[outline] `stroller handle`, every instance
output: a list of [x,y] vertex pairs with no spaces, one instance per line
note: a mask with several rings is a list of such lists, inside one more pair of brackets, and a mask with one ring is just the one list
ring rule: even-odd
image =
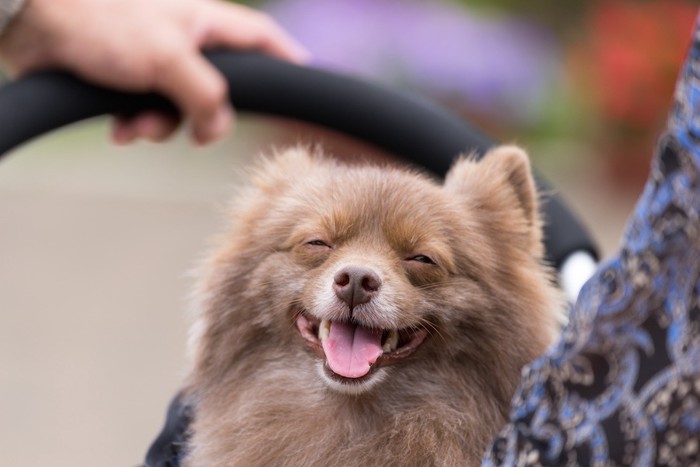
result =
[[[277,115],[320,125],[373,144],[416,165],[422,166],[439,175],[444,175],[457,155],[468,152],[482,154],[494,144],[492,140],[454,114],[425,99],[350,77],[309,67],[302,67],[257,54],[214,50],[205,55],[221,71],[228,81],[231,100],[238,110]],[[177,113],[175,106],[160,95],[126,93],[90,85],[64,72],[43,72],[9,83],[0,89],[0,157],[17,146],[44,133],[81,120],[105,114],[134,114],[147,109]],[[548,196],[544,199],[545,229],[545,242],[548,261],[560,268],[573,253],[581,252],[596,260],[597,248],[585,229],[559,197]],[[536,176],[539,188],[545,193],[552,192],[542,178]]]

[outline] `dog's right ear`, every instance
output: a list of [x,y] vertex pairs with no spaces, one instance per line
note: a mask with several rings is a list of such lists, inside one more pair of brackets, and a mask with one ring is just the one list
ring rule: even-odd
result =
[[279,151],[274,151],[272,155],[263,159],[253,170],[251,177],[254,186],[268,194],[274,194],[283,191],[291,182],[300,178],[314,173],[324,166],[324,159],[321,154],[321,149],[317,147],[313,148],[299,145]]

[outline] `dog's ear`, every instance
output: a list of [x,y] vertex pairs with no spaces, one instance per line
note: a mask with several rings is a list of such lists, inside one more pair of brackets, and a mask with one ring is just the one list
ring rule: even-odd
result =
[[513,220],[519,219],[524,221],[530,241],[539,242],[541,238],[541,225],[537,193],[528,156],[524,150],[515,146],[500,146],[488,151],[479,162],[472,156],[464,157],[457,161],[448,173],[445,182],[445,189],[458,194],[468,201],[471,208],[486,211],[486,215],[494,215]]
[[531,169],[529,158],[526,152],[517,146],[500,146],[488,152],[483,161],[491,172],[502,173],[510,187],[518,198],[520,206],[524,213],[526,218],[531,225],[537,224],[539,220],[538,203],[537,191]]
[[307,177],[322,169],[328,165],[327,160],[322,156],[320,147],[311,148],[299,145],[280,151],[276,151],[269,157],[264,158],[256,167],[250,177],[254,186],[266,193],[271,194],[277,193],[285,189],[290,183],[303,177]]

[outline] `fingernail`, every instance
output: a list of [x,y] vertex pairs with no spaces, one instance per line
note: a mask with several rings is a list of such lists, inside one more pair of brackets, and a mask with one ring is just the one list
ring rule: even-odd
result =
[[130,125],[118,122],[113,125],[112,136],[112,141],[117,145],[126,145],[132,142],[135,137],[133,129]]

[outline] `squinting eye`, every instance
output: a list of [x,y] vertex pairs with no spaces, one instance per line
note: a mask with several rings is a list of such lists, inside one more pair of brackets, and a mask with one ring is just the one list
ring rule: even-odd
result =
[[316,246],[321,246],[330,248],[330,246],[328,244],[321,240],[312,240],[306,243],[307,245]]
[[436,263],[429,257],[425,255],[417,255],[408,259],[410,261],[416,261],[432,265],[436,265]]

